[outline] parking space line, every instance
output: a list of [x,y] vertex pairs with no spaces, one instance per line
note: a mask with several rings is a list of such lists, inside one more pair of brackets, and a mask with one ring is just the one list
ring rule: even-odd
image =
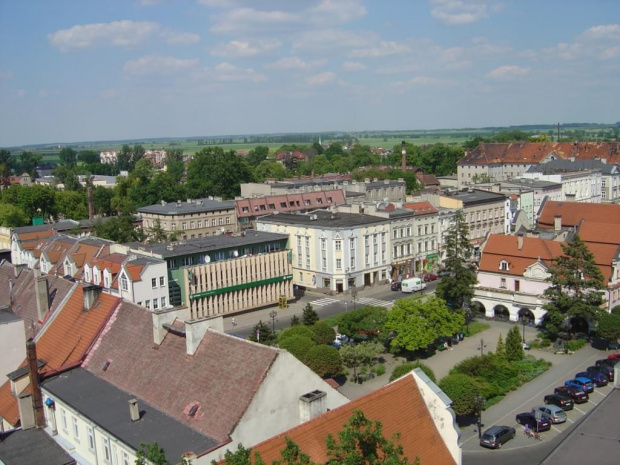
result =
[[574,423],[574,421],[569,418],[567,418],[567,422],[568,421],[572,423]]
[[598,403],[594,402],[591,400],[587,401],[594,404],[594,405],[598,405]]
[[605,394],[604,394],[601,392],[597,390],[593,391],[603,396],[604,397],[607,395]]
[[553,429],[555,430],[559,433],[563,432],[554,426],[552,426],[552,430]]
[[583,414],[587,413],[585,412],[580,409],[576,407],[574,407],[574,409],[582,413]]

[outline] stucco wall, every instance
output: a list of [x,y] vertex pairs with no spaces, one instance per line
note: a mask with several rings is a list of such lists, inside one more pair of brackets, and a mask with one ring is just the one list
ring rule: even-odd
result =
[[25,325],[24,321],[20,319],[19,319],[0,325],[0,360],[0,384],[5,383],[8,379],[6,374],[16,370],[26,357],[26,350]]

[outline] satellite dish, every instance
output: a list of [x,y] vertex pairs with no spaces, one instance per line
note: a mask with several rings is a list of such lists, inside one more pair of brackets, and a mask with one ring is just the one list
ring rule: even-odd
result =
[[238,250],[234,250],[233,252],[233,256],[236,257],[240,256],[239,255],[239,254]]
[[204,259],[205,263],[210,263],[211,259],[209,255],[205,255]]

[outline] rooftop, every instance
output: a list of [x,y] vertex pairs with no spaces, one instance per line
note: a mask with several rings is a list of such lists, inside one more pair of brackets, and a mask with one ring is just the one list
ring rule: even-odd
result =
[[156,442],[163,448],[170,463],[177,463],[182,454],[190,451],[199,455],[217,445],[217,441],[195,431],[138,398],[140,417],[138,421],[131,421],[128,401],[136,397],[121,390],[84,369],[76,368],[42,382],[42,388],[72,407],[106,431],[138,451],[141,443],[150,444]]
[[189,200],[189,202],[173,202],[167,203],[163,201],[162,203],[138,208],[138,212],[163,215],[182,215],[215,211],[228,210],[234,209],[235,206],[234,201],[222,201],[211,198],[205,198],[201,199]]
[[609,174],[618,173],[618,166],[614,164],[606,164],[599,160],[585,159],[587,160],[574,160],[556,159],[535,165],[530,166],[526,172],[531,173],[541,173],[546,175],[593,170],[600,171],[604,174],[609,175]]
[[605,223],[609,225],[620,225],[620,205],[616,204],[590,203],[559,201],[553,201],[547,200],[541,207],[538,223],[539,228],[554,228],[555,217],[560,215],[563,228],[574,227],[578,227],[581,221],[585,220],[597,223]]
[[16,430],[4,432],[0,432],[0,463],[7,465],[42,464],[51,465],[71,465],[76,463],[75,459],[66,453],[63,448],[59,445],[46,433],[42,430],[37,428],[32,428],[27,430]]
[[464,189],[456,192],[443,194],[445,197],[454,198],[462,201],[464,206],[505,201],[506,198],[504,194],[496,193],[478,189]]
[[293,214],[285,213],[273,215],[267,215],[259,218],[257,222],[276,224],[303,225],[315,227],[330,228],[335,228],[340,229],[382,223],[386,223],[388,219],[365,214],[337,213],[322,210],[318,210],[310,213],[298,214]]

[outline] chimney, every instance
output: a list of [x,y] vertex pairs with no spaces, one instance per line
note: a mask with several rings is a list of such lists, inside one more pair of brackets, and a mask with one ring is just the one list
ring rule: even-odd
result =
[[39,276],[41,275],[35,277],[35,290],[37,309],[38,320],[41,321],[45,318],[46,313],[49,311],[49,289],[48,282],[46,276]]
[[36,421],[33,406],[33,395],[28,393],[24,393],[19,395],[17,400],[18,402],[19,417],[20,423],[22,430],[25,430],[33,428],[36,426]]
[[401,143],[401,169],[404,174],[406,171],[406,143],[407,142],[403,141]]
[[327,411],[326,398],[327,394],[323,391],[317,390],[299,396],[299,404],[300,424],[308,421],[326,412]]
[[517,238],[518,250],[522,250],[523,246],[523,234],[521,233],[520,232],[517,236]]
[[136,422],[136,421],[140,420],[140,413],[139,409],[138,400],[134,398],[135,399],[131,399],[127,402],[129,403],[130,418],[132,422]]
[[211,317],[206,317],[208,318],[194,319],[185,321],[186,353],[189,355],[194,355],[208,330],[210,328],[220,332],[224,332],[223,321],[223,317]]
[[42,429],[45,425],[45,420],[43,406],[42,395],[40,385],[37,362],[36,346],[33,340],[29,339],[26,344],[27,355],[27,359],[29,370],[30,385],[32,390],[32,404],[34,412],[34,416],[35,426]]
[[88,285],[83,287],[83,310],[86,311],[90,310],[95,302],[99,297],[102,291],[102,286],[96,285]]
[[562,219],[561,215],[555,215],[554,218],[554,230],[556,231],[560,231],[562,228]]
[[88,210],[89,218],[90,219],[94,218],[94,207],[93,192],[93,188],[89,186],[87,190]]
[[14,277],[17,278],[18,278],[22,271],[23,270],[26,268],[26,264],[17,264],[13,266],[14,270]]

